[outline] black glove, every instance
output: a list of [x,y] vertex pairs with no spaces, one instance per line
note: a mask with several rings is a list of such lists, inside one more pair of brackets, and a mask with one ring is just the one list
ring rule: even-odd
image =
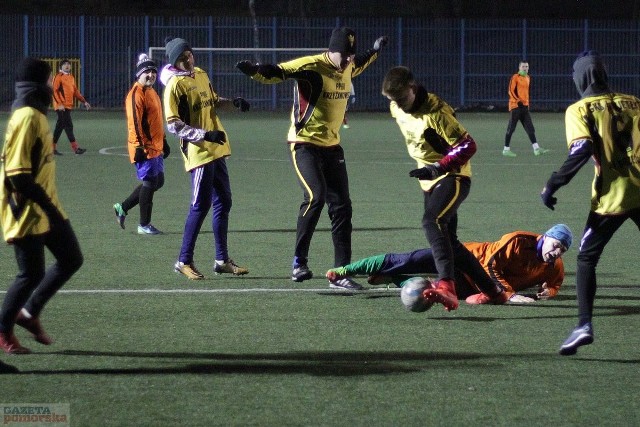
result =
[[140,163],[146,160],[147,160],[147,156],[142,146],[137,146],[135,150],[134,160],[136,163]]
[[518,101],[517,104],[518,108],[522,109],[527,107],[520,101]]
[[555,210],[554,206],[555,206],[557,202],[557,198],[553,196],[553,192],[548,189],[549,188],[545,186],[542,191],[540,195],[541,198],[545,206],[552,210]]
[[216,130],[212,130],[214,131],[207,131],[204,136],[204,140],[207,141],[217,143],[221,145],[225,143],[226,141],[226,137],[225,132]]
[[440,176],[442,172],[438,164],[431,164],[424,167],[417,169],[412,170],[409,172],[409,176],[414,178],[418,178],[420,180],[432,180]]
[[258,65],[255,64],[250,61],[246,60],[244,60],[237,63],[236,66],[241,72],[249,76],[251,76],[255,75],[258,71]]
[[163,159],[166,159],[170,154],[170,147],[168,143],[167,142],[166,137],[163,141]]
[[250,104],[244,98],[240,97],[235,97],[237,98],[233,99],[233,103],[234,107],[238,108],[241,112],[245,112],[249,110],[250,108]]
[[376,40],[374,43],[373,49],[377,51],[378,51],[383,47],[385,47],[388,43],[388,37],[386,36],[382,36],[377,39]]

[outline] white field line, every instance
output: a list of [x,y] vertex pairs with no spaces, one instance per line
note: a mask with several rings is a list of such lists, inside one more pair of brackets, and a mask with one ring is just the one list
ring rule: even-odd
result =
[[[364,163],[369,164],[411,165],[415,165],[415,161],[407,160],[390,161],[386,160],[362,161],[358,161],[350,160],[349,164],[360,164]],[[232,161],[239,162],[245,161],[250,162],[270,162],[287,163],[291,160],[287,158],[257,158],[249,157],[247,158],[233,158]],[[498,162],[494,163],[490,162],[484,163],[483,161],[482,166],[517,167],[531,166],[538,167],[542,164],[527,162],[520,163],[508,162]],[[124,156],[128,157],[130,155],[124,152],[123,146],[115,146],[113,147],[105,147],[99,150],[99,154],[106,155]],[[176,157],[176,159],[181,159],[180,157]],[[555,163],[547,163],[549,164],[556,164]],[[395,151],[388,151],[391,153]]]
[[[334,292],[341,293],[343,292],[365,294],[363,293],[397,293],[401,290],[395,287],[391,288],[370,288],[359,291],[336,289],[327,288],[307,289],[288,289],[278,288],[274,289],[264,288],[214,289],[156,289],[152,288],[148,289],[63,289],[57,292],[59,294],[201,294],[212,293],[216,294],[231,293],[287,293],[310,292],[314,293],[323,292]],[[0,294],[6,294],[6,291],[0,291]]]

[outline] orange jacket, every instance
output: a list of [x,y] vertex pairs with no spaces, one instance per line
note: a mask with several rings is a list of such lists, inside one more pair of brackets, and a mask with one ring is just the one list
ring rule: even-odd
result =
[[537,245],[543,235],[522,231],[517,231],[505,235],[497,242],[470,242],[464,244],[480,262],[491,278],[500,282],[506,290],[509,296],[516,292],[535,286],[539,286],[546,282],[549,290],[549,297],[555,297],[564,279],[564,266],[561,258],[556,259],[553,264],[543,262],[538,258]]
[[163,151],[163,142],[165,137],[164,130],[164,123],[160,98],[153,87],[147,87],[137,82],[136,81],[127,95],[125,102],[125,107],[127,119],[128,135],[128,150],[131,163],[134,163],[135,150],[137,146],[143,145],[148,158],[151,159],[162,155]]
[[508,90],[509,98],[509,111],[510,111],[518,107],[518,102],[521,102],[524,106],[529,106],[529,95],[530,77],[529,75],[523,76],[517,73],[512,76],[510,81]]
[[81,102],[86,102],[86,100],[77,88],[73,74],[67,74],[59,71],[54,77],[53,82],[53,90],[54,110],[61,104],[66,109],[72,109],[73,107],[74,99],[78,99]]

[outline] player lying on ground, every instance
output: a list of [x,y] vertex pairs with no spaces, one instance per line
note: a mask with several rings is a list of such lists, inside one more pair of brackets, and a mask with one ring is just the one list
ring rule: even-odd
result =
[[[534,299],[516,293],[532,287],[537,287],[536,299],[548,299],[556,296],[564,278],[564,266],[561,257],[569,248],[572,242],[572,233],[565,224],[556,224],[542,235],[521,230],[504,235],[496,242],[468,242],[463,244],[480,262],[490,277],[504,288],[511,302],[533,302]],[[437,274],[431,249],[420,249],[409,253],[389,253],[365,258],[342,267],[327,270],[326,276],[330,279],[344,276],[369,275],[369,284],[376,285],[392,282],[399,286],[408,276],[424,274]],[[478,292],[478,288],[469,277],[460,271],[456,271],[456,291],[459,298],[470,304],[482,304],[491,301],[486,295]]]

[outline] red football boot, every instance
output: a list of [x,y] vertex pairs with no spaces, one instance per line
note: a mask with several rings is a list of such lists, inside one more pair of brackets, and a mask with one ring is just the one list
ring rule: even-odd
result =
[[492,298],[487,295],[483,293],[474,294],[466,298],[466,303],[474,305],[479,304],[493,304],[497,305],[504,304],[508,299],[507,293],[503,291],[496,296]]
[[28,354],[32,352],[28,348],[21,346],[16,336],[12,333],[4,333],[0,332],[0,347],[5,353],[10,354]]
[[451,279],[439,279],[433,288],[428,288],[423,291],[423,298],[432,303],[441,303],[447,311],[457,310],[459,304],[455,288],[455,282]]
[[45,345],[49,345],[53,343],[53,341],[47,334],[44,330],[40,323],[39,319],[36,317],[28,317],[24,314],[24,309],[19,312],[19,313],[16,319],[16,324],[24,328],[31,333],[36,341],[40,343]]

